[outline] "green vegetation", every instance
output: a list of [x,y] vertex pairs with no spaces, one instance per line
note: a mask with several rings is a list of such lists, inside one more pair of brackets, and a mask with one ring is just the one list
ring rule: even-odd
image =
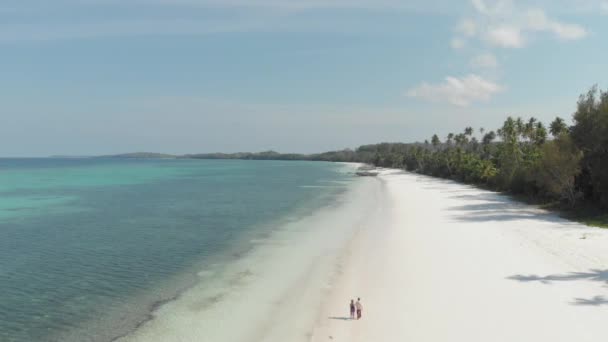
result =
[[480,129],[481,140],[476,139],[473,128],[467,126],[462,133],[449,133],[443,143],[437,135],[432,136],[431,143],[418,144],[382,144],[363,146],[356,151],[360,161],[367,162],[378,166],[399,168],[432,176],[451,179],[509,193],[519,198],[538,203],[550,204],[550,208],[560,210],[565,216],[591,225],[608,227],[608,129],[608,93],[594,88],[579,98],[577,110],[573,115],[574,125],[569,128],[563,119],[558,117],[547,127],[534,118],[527,119],[508,117],[496,132]]
[[592,226],[604,228],[608,228],[608,211],[596,203],[588,200],[578,202],[575,208],[565,210],[557,204],[547,204],[545,208],[549,210],[554,210],[560,212],[561,216],[570,220],[576,221]]

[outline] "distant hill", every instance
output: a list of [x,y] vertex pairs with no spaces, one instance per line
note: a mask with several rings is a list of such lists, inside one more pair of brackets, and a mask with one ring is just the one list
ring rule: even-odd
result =
[[168,154],[148,152],[133,152],[135,153],[130,153],[111,155],[98,156],[98,158],[115,158],[136,159],[168,159],[177,158],[177,156]]
[[212,153],[190,154],[182,156],[183,158],[204,159],[230,159],[253,160],[305,160],[309,159],[309,155],[297,154],[283,154],[273,151],[266,151],[254,153],[248,152],[226,153]]
[[149,152],[139,152],[98,156],[94,158],[113,158],[136,159],[216,159],[251,160],[269,160],[318,161],[341,162],[355,162],[372,163],[377,155],[382,151],[394,149],[406,149],[410,147],[421,146],[425,145],[417,143],[408,144],[390,143],[381,143],[383,144],[365,145],[361,146],[355,150],[349,149],[310,154],[292,153],[280,153],[272,150],[259,152],[213,153],[199,153],[193,154],[177,155]]
[[[213,153],[200,153],[179,155],[151,152],[137,152],[109,155],[85,156],[54,155],[49,158],[112,158],[135,159],[225,159],[248,160],[288,160],[311,161],[348,162],[374,163],[379,154],[385,154],[389,151],[402,151],[417,147],[427,149],[432,148],[431,144],[415,142],[413,143],[386,143],[363,145],[354,150],[348,148],[340,150],[309,154],[297,153],[281,153],[271,150],[259,152]],[[439,147],[447,147],[446,143],[440,143]]]
[[253,153],[249,152],[227,153],[214,153],[192,154],[181,156],[181,158],[206,159],[228,159],[251,160],[293,160],[316,161],[349,161],[347,162],[357,161],[361,158],[355,151],[348,149],[340,151],[334,151],[316,154],[279,153],[275,151],[268,151]]
[[203,153],[180,155],[173,155],[160,153],[146,152],[140,152],[98,156],[95,158],[113,158],[136,159],[173,159],[177,158],[186,159],[226,159],[249,160],[290,160],[313,161],[350,162],[355,162],[368,161],[376,152],[377,145],[365,145],[356,150],[346,149],[338,151],[334,151],[312,154],[288,153],[281,153],[274,151],[225,153]]
[[91,156],[82,155],[84,156],[70,155],[50,155],[52,156],[48,156],[48,158],[65,159],[76,159],[91,158],[95,158]]

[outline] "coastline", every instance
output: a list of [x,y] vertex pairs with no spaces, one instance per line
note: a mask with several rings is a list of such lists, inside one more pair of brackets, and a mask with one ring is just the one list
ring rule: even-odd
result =
[[[376,179],[355,178],[348,188],[347,192],[339,196],[337,201],[319,209],[311,215],[289,222],[266,238],[252,240],[253,248],[212,276],[182,292],[179,296],[156,307],[149,319],[138,326],[136,330],[115,340],[120,342],[131,341],[180,341],[201,339],[213,341],[249,341],[253,340],[276,341],[308,341],[322,300],[327,292],[330,280],[335,274],[336,261],[347,242],[366,222],[369,211],[377,207],[380,182]],[[351,173],[360,164],[348,163],[344,172]],[[293,308],[299,308],[295,316]]]
[[[2,329],[2,336],[9,335],[9,340],[21,341],[30,340],[56,342],[115,341],[128,337],[134,331],[143,328],[175,301],[189,295],[190,290],[198,291],[199,297],[193,296],[199,304],[200,310],[209,309],[233,292],[237,292],[256,279],[264,277],[257,269],[269,274],[265,261],[272,256],[279,261],[284,253],[270,253],[295,239],[311,239],[305,234],[311,225],[323,228],[325,213],[338,210],[351,199],[349,195],[362,180],[352,176],[358,164],[325,165],[309,163],[280,163],[232,162],[227,166],[226,177],[222,162],[195,162],[202,169],[209,169],[213,177],[207,177],[201,172],[201,179],[209,179],[215,184],[217,178],[226,179],[225,183],[245,183],[252,179],[259,180],[254,186],[239,186],[236,193],[229,188],[224,192],[216,190],[210,201],[206,201],[209,191],[201,192],[203,198],[192,197],[191,188],[205,188],[207,183],[188,177],[171,178],[169,182],[152,184],[153,190],[146,184],[138,185],[138,192],[125,187],[127,194],[154,193],[155,189],[164,190],[159,196],[147,196],[151,201],[162,209],[167,202],[173,202],[170,211],[155,211],[158,215],[142,215],[137,211],[125,211],[126,225],[110,225],[129,233],[130,227],[148,230],[147,239],[137,238],[129,249],[141,249],[146,255],[112,263],[119,274],[124,270],[125,277],[116,277],[105,287],[104,276],[99,277],[100,291],[93,287],[82,295],[69,288],[71,297],[62,302],[67,312],[74,307],[69,305],[73,301],[88,302],[100,298],[91,309],[77,311],[70,320],[41,330],[39,336],[27,331],[28,337],[11,339],[11,331]],[[180,265],[177,272],[165,272],[167,266]],[[64,307],[48,305],[49,311],[60,312]],[[308,246],[312,252],[318,253],[316,244],[309,241]],[[103,197],[96,191],[90,196],[103,202]],[[164,218],[190,217],[184,222]],[[209,230],[210,236],[220,236],[215,241],[205,235]],[[256,169],[265,171],[258,179]],[[112,255],[121,255],[113,250],[105,249]],[[296,255],[301,263],[305,254]],[[120,240],[114,247],[120,252]],[[344,225],[340,229],[351,229],[350,225]],[[145,260],[157,260],[146,265]],[[324,246],[332,248],[340,243]],[[107,194],[113,194],[112,189],[107,189]],[[304,224],[316,221],[322,224]],[[332,262],[320,262],[322,266]],[[108,243],[99,248],[108,248]],[[124,197],[122,193],[113,197]],[[248,206],[242,203],[256,203]],[[36,292],[29,298],[36,298]],[[111,238],[121,235],[114,233]]]
[[[362,177],[341,202],[331,206],[258,243],[264,246],[230,266],[214,283],[188,290],[175,300],[160,306],[138,330],[118,340],[122,342],[207,340],[216,342],[231,341],[452,341],[601,341],[605,326],[603,319],[608,312],[608,276],[604,269],[608,262],[608,232],[565,220],[552,213],[513,200],[503,195],[450,181],[383,168],[378,177]],[[364,308],[362,321],[351,321],[348,317],[348,301],[361,297]],[[232,276],[230,289],[222,288],[228,275]],[[334,234],[318,235],[329,227]]]

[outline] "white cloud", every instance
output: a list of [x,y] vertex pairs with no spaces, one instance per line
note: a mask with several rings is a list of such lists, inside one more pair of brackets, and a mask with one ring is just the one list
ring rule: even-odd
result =
[[473,74],[459,78],[449,76],[445,78],[444,82],[437,84],[429,84],[425,82],[407,91],[407,96],[434,102],[446,102],[458,106],[467,106],[474,102],[483,101],[488,101],[494,95],[503,90],[502,86],[493,82],[486,80],[480,76]]
[[527,27],[533,30],[538,30],[540,31],[548,29],[551,25],[550,21],[547,17],[544,11],[537,9],[530,9],[525,14]]
[[453,38],[450,43],[451,47],[454,49],[459,49],[463,48],[466,44],[465,40],[464,40],[460,38]]
[[483,15],[492,16],[496,16],[505,15],[514,11],[514,5],[512,0],[492,0],[488,1],[484,0],[470,0],[473,6],[477,12]]
[[482,0],[471,0],[471,2],[474,7],[478,12],[483,13],[487,13],[488,11],[488,9],[484,1]]
[[524,46],[525,42],[524,38],[522,34],[522,30],[517,27],[511,26],[500,26],[488,28],[484,35],[484,40],[493,45],[505,48],[520,48]]
[[583,28],[581,26],[569,24],[556,24],[550,29],[560,38],[566,40],[577,40],[583,38],[588,35],[588,32]]
[[499,65],[497,58],[492,54],[490,53],[484,53],[476,56],[471,60],[471,65],[473,68],[480,69],[488,69],[497,68]]
[[[478,36],[484,42],[490,45],[505,48],[521,48],[531,41],[535,33],[549,33],[561,40],[575,40],[584,38],[588,33],[584,27],[576,24],[566,23],[548,16],[544,10],[535,7],[525,8],[516,7],[512,0],[470,0],[477,14],[474,20],[470,19],[463,20],[457,25],[456,30],[459,34],[458,38]],[[606,6],[608,10],[608,0]]]
[[456,31],[463,34],[465,36],[466,36],[470,37],[475,35],[477,30],[477,25],[474,20],[470,19],[463,19],[456,28]]
[[588,34],[585,29],[579,25],[562,23],[561,22],[549,19],[544,11],[539,9],[528,10],[525,15],[527,20],[527,29],[535,31],[553,32],[559,39],[570,40],[579,39],[584,37]]

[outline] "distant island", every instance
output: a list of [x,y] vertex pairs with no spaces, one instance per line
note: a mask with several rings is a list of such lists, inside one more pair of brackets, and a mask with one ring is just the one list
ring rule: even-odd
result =
[[[207,153],[193,154],[177,155],[149,152],[140,152],[111,155],[96,156],[95,158],[114,158],[137,159],[174,159],[178,158],[183,159],[227,159],[250,160],[287,160],[318,161],[347,162],[358,162],[367,154],[360,151],[363,147],[356,150],[346,149],[339,151],[335,151],[313,154],[281,153],[274,151],[252,152],[222,153]],[[370,150],[369,157],[374,152]]]
[[110,155],[96,156],[96,158],[121,158],[130,159],[128,158],[137,159],[171,159],[178,158],[178,156],[169,154],[158,153],[150,152],[136,152],[132,153],[126,153],[122,154]]

